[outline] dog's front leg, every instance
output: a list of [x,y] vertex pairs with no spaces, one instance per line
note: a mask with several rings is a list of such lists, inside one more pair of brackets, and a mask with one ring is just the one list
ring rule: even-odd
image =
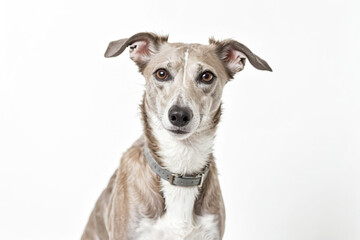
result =
[[128,201],[126,192],[126,188],[123,186],[118,186],[113,193],[111,207],[109,210],[108,226],[109,240],[125,240],[129,239],[129,228],[130,230],[129,223],[130,221],[129,208],[127,205]]

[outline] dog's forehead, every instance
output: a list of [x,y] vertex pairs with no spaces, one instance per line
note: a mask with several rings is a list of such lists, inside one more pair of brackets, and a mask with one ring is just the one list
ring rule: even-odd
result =
[[149,64],[149,68],[153,68],[164,63],[171,63],[172,67],[177,68],[182,68],[185,62],[192,63],[197,63],[201,62],[211,66],[218,67],[222,67],[221,62],[217,55],[215,47],[212,45],[205,45],[193,43],[192,44],[178,43],[167,43],[162,45],[156,55],[152,59]]
[[147,65],[143,73],[146,78],[151,76],[156,69],[161,68],[165,68],[169,67],[174,71],[179,71],[185,67],[185,63],[187,66],[187,71],[197,71],[201,65],[204,69],[215,70],[215,74],[222,76],[226,76],[226,72],[222,63],[216,52],[216,48],[213,44],[208,45],[204,45],[195,43],[188,44],[184,43],[165,43],[160,46],[157,53],[155,54]]
[[166,54],[170,57],[172,56],[176,58],[176,57],[180,57],[184,56],[185,53],[187,53],[189,57],[197,57],[202,58],[202,57],[211,55],[215,54],[215,48],[211,45],[205,45],[194,43],[189,44],[181,43],[167,43],[169,44],[164,44],[160,50],[160,53]]

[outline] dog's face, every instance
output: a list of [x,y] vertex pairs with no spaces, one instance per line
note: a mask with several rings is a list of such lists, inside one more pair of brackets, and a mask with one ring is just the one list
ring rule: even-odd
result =
[[272,71],[266,62],[255,55],[245,46],[233,40],[228,40],[220,42],[211,39],[209,45],[174,43],[167,43],[167,37],[160,37],[150,33],[139,33],[128,39],[123,39],[110,43],[105,56],[110,57],[119,55],[126,47],[130,45],[130,56],[138,65],[146,80],[146,96],[147,110],[151,112],[154,122],[158,123],[156,127],[163,128],[174,137],[180,139],[185,139],[196,133],[200,133],[213,127],[216,116],[220,110],[222,92],[225,85],[235,74],[243,69],[247,58],[258,69]]
[[144,69],[143,73],[147,82],[146,95],[149,108],[156,116],[161,126],[166,129],[169,133],[178,138],[186,138],[196,132],[200,132],[212,126],[213,117],[220,106],[220,102],[223,88],[228,78],[224,67],[216,54],[214,46],[207,46],[191,44],[172,44],[168,43],[160,46],[158,54],[154,55]]

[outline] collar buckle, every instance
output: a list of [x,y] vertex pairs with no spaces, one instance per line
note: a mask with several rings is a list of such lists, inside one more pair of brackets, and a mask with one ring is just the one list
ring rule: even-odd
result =
[[205,173],[202,173],[197,176],[200,177],[201,177],[200,182],[198,186],[201,188],[202,188],[205,178]]
[[174,186],[175,186],[174,181],[175,177],[178,177],[178,174],[171,173],[173,174],[170,175],[169,182],[170,184]]

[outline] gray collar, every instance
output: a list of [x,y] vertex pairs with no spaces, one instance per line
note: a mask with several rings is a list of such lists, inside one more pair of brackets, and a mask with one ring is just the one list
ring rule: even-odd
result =
[[173,173],[167,170],[160,166],[151,154],[150,151],[147,146],[146,147],[145,145],[144,150],[145,157],[151,169],[159,176],[163,179],[169,182],[171,185],[187,187],[193,186],[197,186],[202,187],[204,181],[207,175],[209,170],[209,166],[207,164],[205,167],[203,171],[195,176],[185,175],[181,175]]

